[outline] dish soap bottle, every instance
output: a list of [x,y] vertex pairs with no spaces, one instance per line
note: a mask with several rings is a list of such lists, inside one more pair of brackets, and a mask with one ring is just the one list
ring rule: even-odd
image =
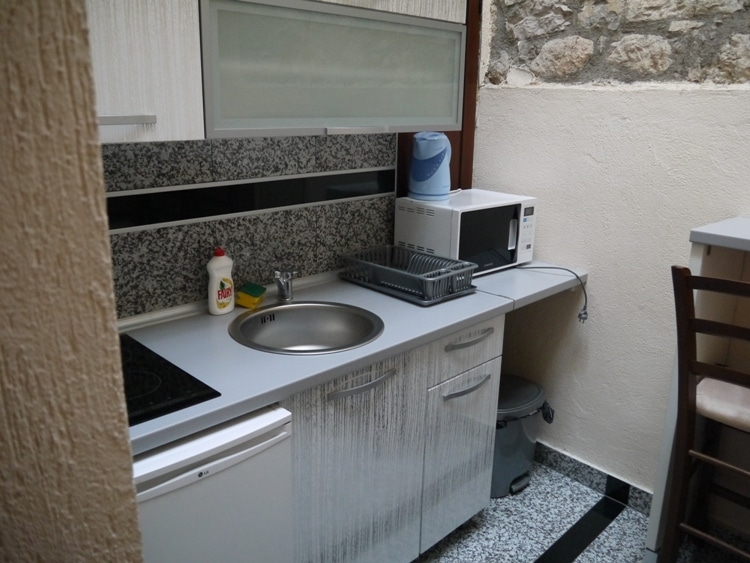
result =
[[222,248],[218,247],[214,250],[214,255],[208,263],[207,268],[209,275],[208,298],[208,304],[209,312],[214,315],[219,315],[231,312],[234,308],[235,303],[234,286],[232,278],[232,269],[233,263],[232,259],[227,256]]

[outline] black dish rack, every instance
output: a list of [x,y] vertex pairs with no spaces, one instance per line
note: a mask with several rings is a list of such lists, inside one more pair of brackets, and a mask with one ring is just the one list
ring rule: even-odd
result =
[[343,279],[423,306],[427,306],[474,292],[476,287],[471,284],[473,273],[478,266],[474,263],[450,259],[391,245],[386,245],[368,249],[349,255],[343,256],[344,268],[339,275]]

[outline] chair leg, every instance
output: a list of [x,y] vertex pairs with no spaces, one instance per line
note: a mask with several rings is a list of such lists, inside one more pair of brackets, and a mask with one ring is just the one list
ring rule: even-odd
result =
[[[696,472],[695,499],[696,497],[695,506],[705,508],[701,510],[696,510],[690,515],[685,517],[685,520],[692,522],[694,526],[700,529],[706,529],[708,522],[708,511],[706,510],[714,481],[715,469],[712,464],[704,463],[700,463]],[[719,443],[721,432],[721,425],[715,421],[708,419],[704,419],[703,445],[701,449],[705,453],[714,457],[718,457]]]
[[686,510],[691,477],[691,463],[687,452],[691,446],[688,441],[686,432],[678,432],[675,437],[675,443],[673,464],[667,499],[667,508],[665,516],[666,523],[661,548],[658,559],[659,563],[674,563],[677,558],[683,534],[679,527]]

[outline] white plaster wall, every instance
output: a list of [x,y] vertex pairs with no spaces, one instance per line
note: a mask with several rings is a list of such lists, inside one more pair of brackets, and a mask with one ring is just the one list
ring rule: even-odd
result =
[[12,0],[1,3],[0,20],[4,51],[0,59],[0,177],[0,333],[0,457],[3,466],[0,481],[0,561],[141,561],[141,550],[118,343],[103,181],[94,109],[94,96],[83,0]]
[[540,441],[648,491],[653,490],[675,345],[669,266],[689,262],[689,228],[735,216],[750,214],[750,87],[721,88],[661,84],[628,86],[488,87],[480,89],[476,137],[474,186],[536,196],[540,199],[535,258],[588,270],[589,321],[582,325],[575,319],[583,297],[580,292],[562,295],[509,315],[503,369],[542,382],[557,416],[553,425],[541,427]]

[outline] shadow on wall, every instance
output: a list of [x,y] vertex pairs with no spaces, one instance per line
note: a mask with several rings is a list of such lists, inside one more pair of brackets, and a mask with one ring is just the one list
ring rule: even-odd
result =
[[549,395],[548,388],[553,389],[556,382],[555,366],[565,365],[575,372],[575,366],[586,358],[588,340],[582,332],[595,330],[596,317],[594,312],[591,319],[584,324],[578,323],[578,315],[583,303],[583,294],[580,288],[572,291],[554,296],[524,307],[517,312],[510,313],[506,318],[505,339],[503,358],[503,372],[516,374],[542,384]]

